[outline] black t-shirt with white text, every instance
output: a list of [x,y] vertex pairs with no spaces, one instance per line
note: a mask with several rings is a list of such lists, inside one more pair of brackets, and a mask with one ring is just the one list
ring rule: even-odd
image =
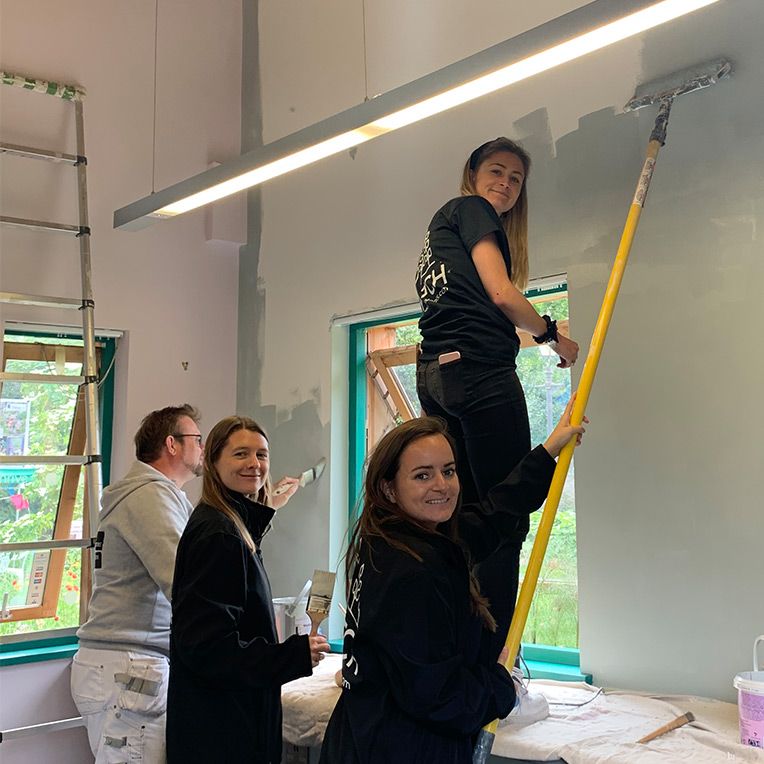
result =
[[451,200],[435,214],[427,232],[418,264],[415,283],[422,310],[419,326],[422,334],[422,360],[434,360],[442,353],[458,351],[466,358],[514,367],[519,341],[514,325],[490,299],[485,290],[471,256],[472,248],[487,235],[494,234],[508,273],[511,278],[511,259],[507,238],[498,215],[488,201],[478,196],[465,196]]

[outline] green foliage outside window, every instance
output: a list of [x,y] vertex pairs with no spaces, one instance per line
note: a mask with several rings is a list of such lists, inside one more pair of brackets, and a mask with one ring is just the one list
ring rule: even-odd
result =
[[[0,511],[0,543],[14,543],[52,539],[64,467],[58,465],[37,467],[18,484],[0,488]],[[66,454],[71,429],[78,387],[74,385],[56,385],[27,382],[5,382],[2,387],[2,399],[31,400],[28,454]],[[51,618],[0,623],[0,636],[79,625],[79,594],[81,575],[81,553],[79,549],[69,549],[67,554],[56,616]],[[7,592],[10,605],[24,605],[34,552],[0,553],[0,601]],[[5,371],[28,373],[59,373],[50,362],[7,359]],[[73,520],[77,524],[82,518],[82,480],[80,481]],[[16,492],[21,493],[26,503],[20,510],[8,497]],[[81,364],[66,363],[65,374],[81,374]],[[55,339],[56,344],[79,344],[74,341]],[[21,341],[19,337],[11,337],[11,341]]]

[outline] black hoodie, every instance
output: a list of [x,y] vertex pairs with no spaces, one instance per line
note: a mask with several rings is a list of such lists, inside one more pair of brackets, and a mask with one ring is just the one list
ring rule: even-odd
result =
[[[430,532],[403,520],[390,533],[421,556],[421,561],[377,537],[363,541],[351,582],[344,639],[343,692],[328,724],[320,764],[466,764],[471,761],[474,736],[484,724],[507,715],[515,703],[515,689],[509,673],[494,660],[482,620],[471,611],[468,564],[462,548],[438,532]],[[541,446],[529,454],[502,483],[493,488],[483,503],[461,507],[458,517],[459,532],[478,562],[493,551],[516,527],[519,520],[538,507],[546,495],[556,463]]]
[[167,762],[208,764],[212,762],[269,764],[281,761],[281,684],[312,673],[308,636],[293,636],[278,644],[270,586],[260,552],[260,543],[275,511],[235,493],[228,495],[230,502],[244,521],[258,549],[252,554],[230,519],[211,506],[200,503],[194,511],[179,543],[173,584],[167,731]]

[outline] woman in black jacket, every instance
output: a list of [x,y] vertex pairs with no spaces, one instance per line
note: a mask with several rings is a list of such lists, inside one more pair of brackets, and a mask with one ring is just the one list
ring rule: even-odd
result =
[[202,500],[193,512],[178,546],[173,587],[167,731],[167,762],[208,764],[214,762],[261,764],[277,764],[282,758],[280,685],[310,673],[329,647],[324,637],[291,636],[283,643],[278,642],[269,583],[259,546],[275,512],[269,503],[269,448],[265,432],[250,418],[234,416],[215,424],[206,442]]
[[561,447],[584,428],[570,426],[570,405],[545,444],[533,450],[479,505],[459,507],[460,490],[451,438],[440,418],[424,417],[406,422],[384,436],[369,459],[361,517],[352,533],[346,560],[347,609],[342,676],[343,692],[328,724],[320,764],[466,764],[472,760],[473,737],[485,723],[507,716],[514,706],[516,693],[512,678],[502,664],[507,656],[504,649],[497,663],[487,638],[496,624],[472,574],[460,538],[476,561],[490,554],[499,542],[544,501]]

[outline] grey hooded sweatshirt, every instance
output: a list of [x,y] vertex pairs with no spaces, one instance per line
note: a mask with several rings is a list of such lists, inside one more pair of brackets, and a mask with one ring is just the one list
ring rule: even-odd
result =
[[135,462],[125,477],[104,490],[98,531],[103,537],[100,567],[95,570],[95,584],[89,607],[89,618],[77,631],[81,646],[99,649],[132,650],[169,656],[169,639],[171,615],[170,599],[177,546],[193,507],[183,491],[162,473],[145,463]]

